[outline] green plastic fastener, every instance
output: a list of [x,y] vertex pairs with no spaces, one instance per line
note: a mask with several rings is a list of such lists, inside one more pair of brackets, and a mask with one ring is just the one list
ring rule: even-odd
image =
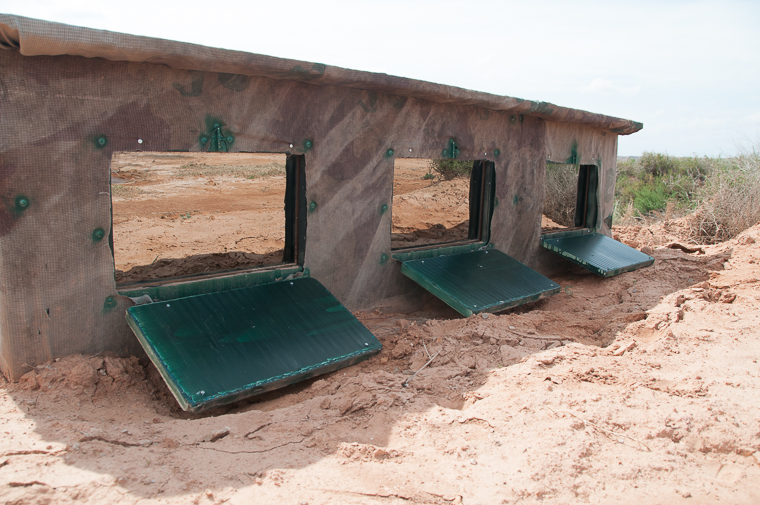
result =
[[387,204],[383,204],[381,207],[381,214],[383,214],[388,211],[388,206]]
[[450,138],[449,141],[449,145],[448,149],[444,149],[442,152],[442,157],[450,159],[455,159],[459,156],[459,151],[458,146],[454,138]]
[[98,136],[95,140],[95,144],[98,149],[105,147],[107,144],[107,137],[104,135],[100,135],[102,136]]
[[29,199],[24,196],[17,196],[15,200],[15,205],[17,209],[18,210],[22,211],[26,209],[29,205]]
[[92,233],[92,237],[93,241],[97,242],[101,240],[105,237],[105,233],[104,229],[100,228],[96,228]]
[[314,212],[312,211],[316,210],[317,206],[316,202],[312,201],[309,206],[309,207],[310,212]]
[[305,150],[310,150],[313,146],[313,141],[309,139],[305,139],[307,140],[304,140],[303,145]]
[[501,151],[499,149],[495,149],[493,152],[494,157],[498,157],[500,155]]
[[386,253],[382,253],[381,256],[380,263],[384,265],[385,264],[387,263],[388,259],[388,254]]
[[392,149],[387,149],[386,154],[385,152],[386,157],[390,158],[391,157],[394,155],[394,150]]
[[103,312],[106,313],[111,311],[115,308],[117,307],[117,303],[116,299],[112,296],[109,296],[105,298],[103,305]]
[[235,139],[234,134],[225,128],[225,123],[217,119],[213,119],[206,118],[206,127],[199,137],[199,141],[202,149],[209,152],[228,152]]

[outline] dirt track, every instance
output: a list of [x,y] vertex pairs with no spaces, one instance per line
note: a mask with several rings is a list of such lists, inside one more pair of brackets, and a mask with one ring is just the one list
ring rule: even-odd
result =
[[[385,346],[381,354],[357,366],[198,417],[181,413],[153,368],[136,359],[72,356],[38,367],[18,384],[4,384],[0,393],[0,498],[7,503],[378,503],[631,503],[760,503],[760,331],[760,224],[733,241],[689,253],[666,247],[654,249],[655,266],[606,280],[576,269],[556,279],[564,289],[560,294],[507,314],[462,319],[442,304],[432,303],[415,314],[357,313]],[[646,246],[647,229],[615,229],[619,239]],[[405,388],[400,385],[434,353],[440,355]]]

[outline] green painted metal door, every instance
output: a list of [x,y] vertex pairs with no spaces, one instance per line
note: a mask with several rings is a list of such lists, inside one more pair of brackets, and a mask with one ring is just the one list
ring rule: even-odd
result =
[[542,238],[542,245],[551,251],[603,277],[609,277],[654,264],[654,258],[604,235],[597,233],[587,233],[578,235],[553,238]]
[[466,317],[474,313],[499,311],[552,295],[561,290],[559,285],[499,250],[490,249],[402,262],[401,272]]
[[381,344],[326,288],[312,277],[290,280],[136,306],[127,309],[127,321],[183,409],[195,412],[200,411],[274,389],[357,363],[380,351]]

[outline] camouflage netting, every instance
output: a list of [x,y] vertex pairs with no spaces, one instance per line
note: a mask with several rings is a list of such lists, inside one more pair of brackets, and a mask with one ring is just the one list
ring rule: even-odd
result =
[[[600,166],[600,217],[611,215],[618,136],[640,130],[640,123],[561,107],[384,75],[75,27],[0,14],[0,126],[0,197],[0,369],[12,380],[49,358],[80,352],[138,353],[139,345],[125,322],[124,312],[133,302],[117,293],[109,236],[111,228],[110,157],[116,151],[197,151],[210,123],[219,122],[234,139],[229,151],[300,153],[305,155],[307,201],[314,204],[308,216],[305,267],[351,310],[419,289],[401,274],[397,262],[389,261],[391,213],[378,210],[391,201],[394,157],[438,158],[450,138],[456,138],[461,159],[488,159],[495,161],[497,204],[492,222],[491,241],[499,249],[533,267],[545,260],[539,244],[545,160],[577,157],[578,162]],[[602,220],[595,227],[610,232]]]

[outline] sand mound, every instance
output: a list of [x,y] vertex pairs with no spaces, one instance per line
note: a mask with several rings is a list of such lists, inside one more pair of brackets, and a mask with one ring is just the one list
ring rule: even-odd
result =
[[[153,368],[135,358],[69,356],[34,368],[17,384],[4,384],[0,401],[4,429],[0,430],[0,493],[8,503],[114,503],[119,501],[161,503],[578,503],[757,503],[760,499],[760,367],[760,309],[760,225],[731,241],[690,252],[641,241],[638,246],[652,248],[654,266],[605,280],[574,267],[556,279],[563,291],[554,297],[498,315],[462,317],[433,300],[416,313],[361,312],[356,314],[385,345],[381,354],[362,364],[201,415],[181,413]],[[430,365],[412,379],[412,375],[437,353]]]

